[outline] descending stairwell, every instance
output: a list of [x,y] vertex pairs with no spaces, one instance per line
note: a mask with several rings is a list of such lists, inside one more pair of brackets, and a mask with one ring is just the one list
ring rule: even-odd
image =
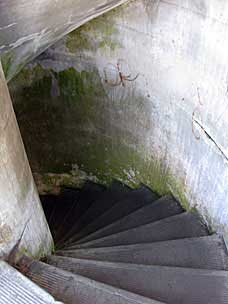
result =
[[[172,196],[159,197],[148,188],[144,186],[137,190],[133,190],[115,181],[109,189],[102,186],[88,182],[82,190],[65,189],[60,196],[45,196],[41,198],[46,216],[56,244],[56,252],[41,261],[37,261],[25,256],[19,261],[17,268],[27,277],[57,300],[68,304],[98,304],[111,303],[115,304],[142,303],[154,304],[158,303],[179,304],[223,304],[228,303],[228,261],[226,248],[223,239],[216,234],[212,235],[197,213],[186,212]],[[42,302],[31,299],[25,303],[54,303],[52,298]],[[1,300],[1,285],[0,287],[0,303],[24,303],[5,300]]]
[[[227,41],[228,23],[228,0],[185,1],[173,0],[160,1],[130,0],[37,0],[0,0],[0,204],[1,208],[0,227],[0,304],[200,304],[228,304],[228,178],[228,111],[227,104],[228,88]],[[160,196],[143,184],[137,189],[133,189],[116,180],[108,187],[87,181],[81,189],[64,188],[59,195],[41,195],[42,209],[38,192],[58,193],[62,185],[78,185],[88,177],[108,183],[114,177],[132,185],[141,181],[154,187],[160,193],[172,192],[175,197],[182,197],[185,202],[178,202],[172,195]],[[183,209],[188,204],[189,208],[196,206],[199,213]],[[208,220],[213,230],[202,220],[200,214]]]

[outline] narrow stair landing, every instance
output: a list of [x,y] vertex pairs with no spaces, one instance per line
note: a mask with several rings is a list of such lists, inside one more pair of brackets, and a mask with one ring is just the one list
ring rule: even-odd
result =
[[55,240],[56,253],[40,261],[36,261],[24,256],[19,262],[17,266],[25,276],[54,297],[58,301],[68,304],[139,304],[146,303],[156,304],[160,303],[175,304],[228,304],[228,257],[226,248],[222,237],[216,234],[212,235],[197,213],[186,212],[176,200],[170,196],[160,197],[148,188],[143,186],[135,191],[116,181],[108,188],[89,182],[81,190],[66,189],[57,197],[53,196],[41,197],[45,213]]

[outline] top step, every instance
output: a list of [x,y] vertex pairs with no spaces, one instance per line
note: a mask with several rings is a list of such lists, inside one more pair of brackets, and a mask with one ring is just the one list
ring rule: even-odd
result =
[[26,275],[38,285],[46,290],[56,298],[67,304],[160,304],[162,303],[139,295],[92,280],[85,277],[68,272],[41,262],[31,260],[31,259],[24,257],[20,263],[20,267],[26,269]]
[[0,303],[3,304],[60,304],[60,302],[55,301],[52,296],[36,285],[25,277],[19,272],[6,263],[7,262],[0,261]]

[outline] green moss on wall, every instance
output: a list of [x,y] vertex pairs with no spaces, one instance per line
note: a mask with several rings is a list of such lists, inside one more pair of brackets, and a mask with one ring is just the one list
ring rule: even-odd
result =
[[[99,76],[97,71],[87,72],[86,71],[78,72],[72,68],[59,73],[49,70],[43,70],[39,65],[30,70],[26,69],[14,80],[10,84],[10,89],[14,102],[14,106],[21,131],[25,141],[25,145],[35,172],[49,172],[58,173],[67,172],[72,169],[72,155],[75,151],[69,152],[72,150],[71,143],[77,145],[76,141],[68,141],[69,137],[80,130],[85,129],[89,121],[99,120],[97,114],[99,99],[105,99],[105,93]],[[97,96],[97,102],[94,101],[94,96]],[[53,91],[58,94],[53,95]],[[79,148],[75,147],[76,151]]]
[[10,53],[6,53],[1,56],[1,61],[4,73],[6,78],[8,77],[12,63],[12,61],[13,59],[11,54]]
[[17,63],[15,59],[15,56],[12,51],[10,53],[10,51],[2,54],[1,55],[1,61],[3,69],[7,82],[9,81],[22,70],[25,64],[25,62],[21,62]]
[[110,12],[104,15],[98,17],[89,22],[72,32],[67,36],[67,41],[66,45],[68,49],[71,53],[76,53],[82,51],[96,51],[97,49],[101,49],[108,48],[113,51],[117,48],[121,48],[121,44],[117,37],[119,32],[114,22],[114,17],[118,15],[118,10],[113,11],[115,12]]
[[[122,130],[113,116],[117,115],[119,110],[125,111],[126,121],[135,117],[129,118],[129,112],[141,114],[144,101],[142,97],[130,96],[126,102],[109,100],[97,70],[80,72],[72,68],[57,73],[53,70],[45,70],[38,65],[30,69],[25,69],[10,85],[18,120],[32,168],[41,193],[59,191],[61,186],[80,186],[86,178],[93,177],[96,181],[108,185],[115,178],[132,187],[136,187],[142,183],[146,184],[156,192],[162,195],[174,192],[188,209],[188,204],[185,194],[184,182],[177,183],[177,179],[173,176],[171,171],[163,166],[158,158],[145,158],[145,148],[141,144],[133,145],[129,144],[138,140],[130,130]],[[75,164],[79,165],[76,174],[72,170]]]
[[[43,69],[40,65],[36,65],[32,68],[25,68],[10,82],[9,86],[12,92],[16,91],[19,92],[23,91],[24,88],[27,88],[37,86],[40,80],[41,80],[41,84],[40,85],[42,88],[41,93],[43,93],[43,88],[45,85],[45,81],[43,81],[45,77],[50,77],[50,73],[49,70],[47,70]],[[33,93],[37,95],[37,91]],[[50,89],[50,85],[46,85],[48,86]]]
[[80,72],[77,71],[73,68],[71,68],[58,73],[54,73],[58,84],[60,93],[60,97],[66,101],[79,103],[84,97],[84,105],[86,101],[89,108],[89,100],[95,96],[103,96],[105,93],[100,83],[100,79],[97,71],[95,70],[91,72],[84,71]]

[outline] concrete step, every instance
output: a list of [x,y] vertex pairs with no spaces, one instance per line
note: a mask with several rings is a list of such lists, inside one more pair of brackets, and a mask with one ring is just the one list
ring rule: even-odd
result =
[[99,199],[95,201],[77,221],[73,224],[71,228],[58,243],[59,247],[63,246],[65,244],[70,243],[71,238],[80,230],[87,226],[87,225],[95,219],[103,214],[121,199],[124,199],[125,195],[131,191],[132,191],[130,188],[117,181],[114,181],[111,186],[110,188],[103,192],[101,196],[99,196]]
[[80,194],[80,190],[72,189],[68,188],[63,190],[60,194],[61,195],[44,195],[40,196],[40,197],[45,214],[46,217],[51,231],[54,238],[59,227],[59,224],[62,220],[64,218],[68,215],[70,207],[71,209],[74,204],[77,204],[78,198]]
[[[55,213],[53,219],[56,229],[55,228],[54,239],[57,244],[60,239],[69,231],[74,224],[86,211],[93,203],[95,201],[102,195],[106,188],[98,184],[90,182],[86,182],[82,189],[80,191],[78,196],[71,200],[71,202],[67,203],[68,207],[68,210],[63,217],[62,209],[65,210],[65,206],[66,202],[64,198],[61,201],[58,212],[58,218],[55,219]],[[73,193],[76,191],[73,189],[67,189]],[[62,217],[60,216],[62,212]]]
[[161,303],[151,299],[117,288],[87,278],[82,276],[73,274],[71,273],[38,261],[33,261],[27,258],[21,259],[20,267],[26,268],[26,274],[30,279],[53,295],[57,299],[61,300],[66,304],[157,304]]
[[147,187],[143,187],[133,191],[129,193],[123,198],[118,201],[112,208],[108,210],[100,216],[96,218],[89,224],[83,229],[76,234],[71,240],[71,242],[75,242],[80,239],[112,223],[146,205],[150,204],[154,201],[158,199],[158,196],[154,193]]
[[119,263],[113,263],[100,261],[73,259],[62,258],[57,264],[61,268],[70,272],[87,277],[91,279],[111,285],[149,298],[153,298],[159,301],[171,304],[228,304],[228,271],[223,271],[207,270],[183,268],[160,266],[155,266]]
[[56,304],[61,302],[55,301],[53,297],[36,285],[23,275],[4,261],[0,261],[0,304]]
[[115,179],[112,181],[111,188],[114,194],[114,192],[117,192],[124,193],[130,191],[134,190],[133,189],[120,181],[116,179]]
[[227,251],[223,239],[216,235],[204,237],[166,241],[154,243],[122,246],[85,249],[69,250],[61,251],[57,252],[57,256],[52,256],[48,257],[48,262],[59,261],[58,256],[68,257],[83,259],[89,259],[101,261],[118,262],[151,265],[170,266],[192,268],[222,270],[228,270],[228,258]]
[[127,230],[133,228],[160,220],[167,217],[182,213],[184,211],[180,204],[176,201],[170,196],[165,196],[150,204],[145,206],[126,216],[105,227],[100,229],[77,242],[78,244],[83,243],[100,238],[113,234]]
[[134,228],[118,233],[88,242],[80,244],[73,244],[67,247],[68,250],[75,249],[85,248],[108,247],[124,245],[147,243],[156,242],[179,239],[205,236],[209,235],[208,230],[201,220],[197,214],[185,212],[180,214],[152,223],[141,226]]

